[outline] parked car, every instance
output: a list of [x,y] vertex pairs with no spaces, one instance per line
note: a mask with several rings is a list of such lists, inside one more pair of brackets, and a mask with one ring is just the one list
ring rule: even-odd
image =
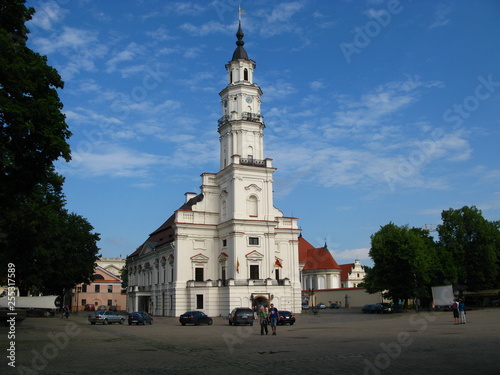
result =
[[104,305],[100,305],[102,306],[99,306],[97,310],[107,310],[107,307]]
[[93,304],[86,304],[84,308],[85,311],[95,311],[95,305]]
[[309,308],[309,304],[307,303],[302,303],[302,309],[304,310],[308,310]]
[[133,312],[129,314],[128,319],[128,324],[130,325],[134,323],[137,325],[141,324],[144,325],[147,323],[151,325],[152,325],[153,321],[153,317],[147,313],[145,312]]
[[109,306],[108,309],[112,311],[117,311],[118,307],[117,305],[111,305],[113,306]]
[[375,312],[378,313],[392,313],[393,311],[393,310],[389,303],[379,303],[375,304]]
[[368,304],[363,306],[362,311],[364,313],[375,313],[376,309],[376,306],[373,304]]
[[107,310],[99,310],[94,313],[89,315],[88,319],[91,324],[101,323],[105,325],[108,324],[116,323],[123,324],[125,321],[125,317],[117,314],[116,312]]
[[181,325],[191,324],[198,325],[203,324],[212,325],[213,321],[211,317],[208,316],[204,313],[200,311],[190,311],[181,315],[179,319]]
[[316,309],[326,309],[326,305],[323,303],[321,302],[316,305]]
[[294,324],[296,320],[293,314],[289,311],[279,311],[279,315],[278,324],[284,325],[287,324],[292,325]]
[[228,317],[229,325],[248,324],[251,326],[253,325],[254,317],[254,315],[253,310],[247,307],[241,307],[239,308],[234,308],[231,312]]
[[340,307],[338,303],[332,303],[330,306],[331,309],[339,309]]

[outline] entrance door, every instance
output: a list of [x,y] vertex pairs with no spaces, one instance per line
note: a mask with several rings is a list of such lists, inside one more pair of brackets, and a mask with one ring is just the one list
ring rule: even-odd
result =
[[267,308],[269,307],[269,299],[263,296],[258,296],[260,297],[254,298],[253,303],[253,307],[254,311],[259,311],[260,306],[263,306]]

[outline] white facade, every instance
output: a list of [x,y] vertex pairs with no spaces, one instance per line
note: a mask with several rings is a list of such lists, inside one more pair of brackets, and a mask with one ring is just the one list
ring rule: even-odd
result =
[[218,131],[220,135],[220,169],[218,173],[206,173],[202,175],[201,194],[186,193],[186,202],[159,229],[152,233],[147,241],[128,258],[129,284],[128,293],[128,311],[145,310],[155,315],[176,316],[190,310],[202,310],[211,316],[226,315],[235,307],[274,303],[278,308],[299,313],[301,309],[301,290],[298,259],[298,238],[299,230],[296,218],[286,217],[273,204],[273,173],[277,170],[271,166],[271,159],[264,159],[263,135],[264,125],[260,110],[262,90],[252,81],[255,62],[249,59],[243,47],[241,25],[237,33],[238,45],[231,61],[226,65],[229,85],[220,92],[222,111],[222,116],[218,123]]
[[359,284],[363,282],[365,277],[366,273],[359,260],[356,259],[354,264],[346,265],[341,266],[349,266],[350,268],[347,273],[346,277],[342,279],[341,288],[353,288],[358,287]]

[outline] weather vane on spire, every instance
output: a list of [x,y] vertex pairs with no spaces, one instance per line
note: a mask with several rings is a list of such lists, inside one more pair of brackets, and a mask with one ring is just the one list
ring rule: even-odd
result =
[[241,21],[241,15],[245,14],[246,13],[245,10],[241,9],[241,7],[239,4],[238,19],[240,23]]

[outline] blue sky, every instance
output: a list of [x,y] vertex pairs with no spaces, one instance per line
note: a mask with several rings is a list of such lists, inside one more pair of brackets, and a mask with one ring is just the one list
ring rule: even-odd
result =
[[[287,216],[297,216],[305,238],[318,248],[326,242],[338,263],[350,263],[357,257],[366,265],[372,264],[368,256],[371,235],[388,222],[416,227],[440,223],[441,210],[476,205],[490,221],[500,219],[500,161],[498,149],[500,117],[500,1],[322,1],[318,0],[270,1],[241,1],[245,49],[257,65],[253,80],[263,89],[262,108],[265,124],[265,157],[273,158],[275,205]],[[184,192],[199,192],[202,172],[219,172],[219,144],[216,121],[221,117],[220,91],[228,84],[224,65],[231,59],[236,39],[238,2],[233,0],[199,1],[151,1],[31,0],[26,3],[38,11],[30,23],[29,47],[48,57],[48,63],[58,70],[66,84],[60,95],[71,132],[72,162],[56,164],[66,179],[67,208],[87,218],[101,235],[100,245],[102,256],[128,256],[184,202]]]

